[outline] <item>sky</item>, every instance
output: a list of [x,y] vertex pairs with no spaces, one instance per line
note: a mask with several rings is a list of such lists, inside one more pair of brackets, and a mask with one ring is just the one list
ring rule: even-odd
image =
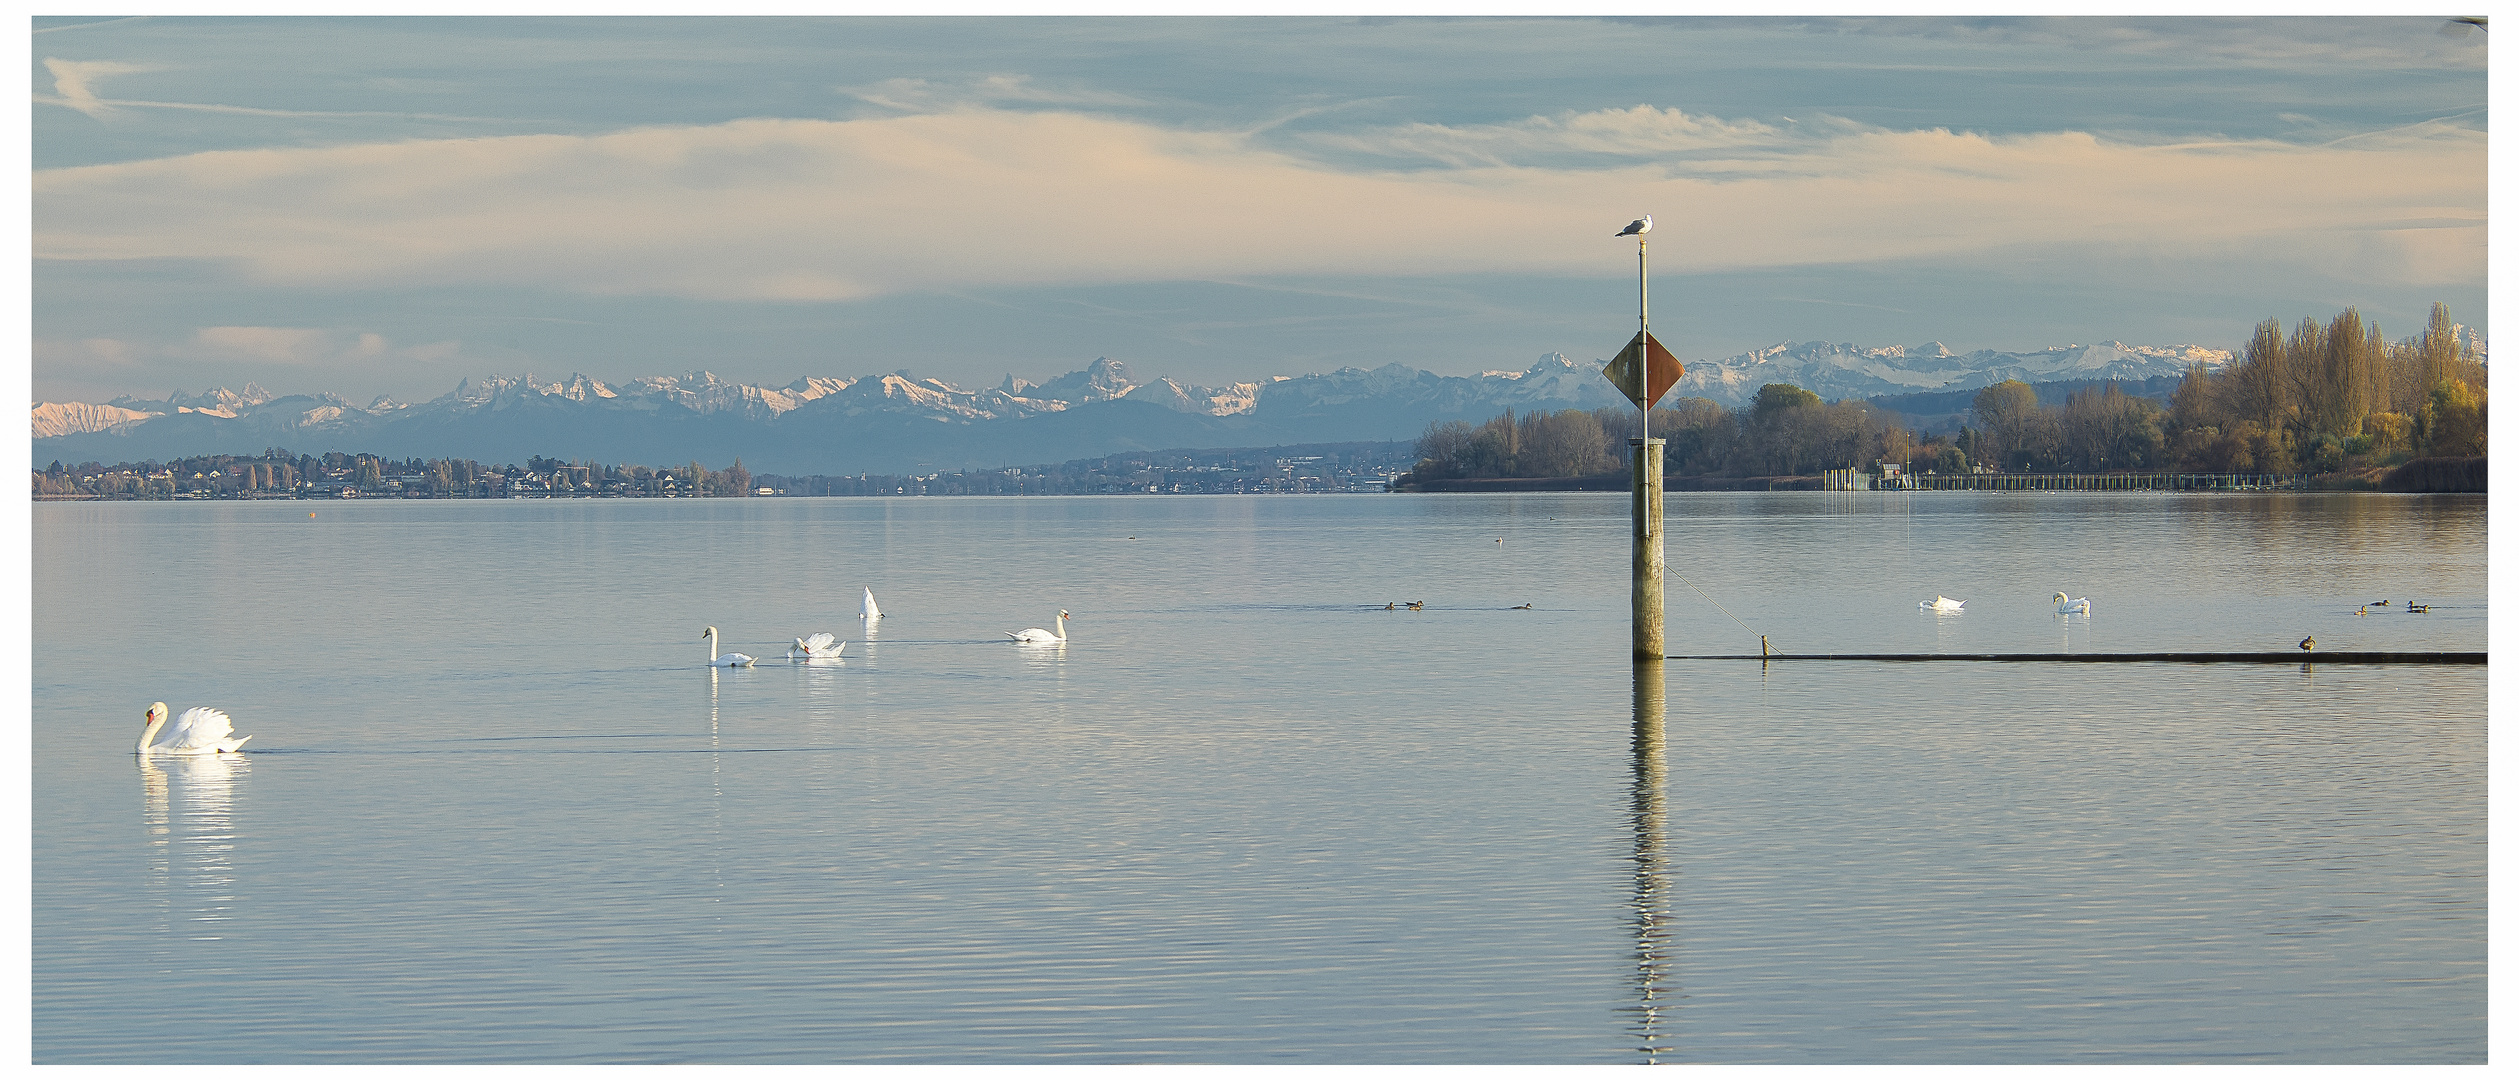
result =
[[2417,333],[2435,300],[2486,330],[2486,32],[2445,33],[2441,18],[2042,19],[1032,18],[463,19],[66,17],[32,21],[32,388],[36,402],[152,398],[219,385],[417,402],[489,374],[624,379],[699,370],[754,384],[904,370],[968,387],[1049,378],[1108,356],[1138,373],[1205,385],[1397,362],[1450,375],[1611,356],[1635,330],[1637,247],[1610,234],[1647,212],[1653,332],[1686,361],[1803,340],[2017,351],[2108,340],[2237,348],[2254,324],[2359,310],[2394,339]]

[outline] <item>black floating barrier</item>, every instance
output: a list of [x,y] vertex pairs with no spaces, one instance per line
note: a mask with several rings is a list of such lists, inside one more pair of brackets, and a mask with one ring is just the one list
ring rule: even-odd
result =
[[2058,653],[1953,653],[1709,655],[1667,656],[1667,660],[1827,661],[1908,662],[1939,661],[2105,663],[2306,663],[2375,665],[2420,664],[2486,665],[2487,652],[2329,652],[2293,650],[2264,652]]

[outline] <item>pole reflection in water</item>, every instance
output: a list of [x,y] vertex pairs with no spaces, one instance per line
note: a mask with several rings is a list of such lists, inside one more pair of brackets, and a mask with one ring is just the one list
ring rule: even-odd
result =
[[1630,1027],[1644,1061],[1652,1063],[1671,1050],[1665,1030],[1665,1009],[1675,1006],[1677,988],[1672,979],[1673,957],[1668,858],[1663,846],[1666,820],[1664,740],[1665,690],[1663,663],[1649,659],[1634,664],[1631,813],[1634,837],[1632,914],[1636,939],[1634,982],[1637,1003],[1624,1010],[1634,1014]]
[[231,863],[236,837],[233,817],[238,785],[251,770],[246,756],[239,754],[136,756],[144,791],[144,827],[152,857],[152,876],[162,898],[160,932],[175,933],[178,910],[193,940],[220,940],[234,900],[235,871]]

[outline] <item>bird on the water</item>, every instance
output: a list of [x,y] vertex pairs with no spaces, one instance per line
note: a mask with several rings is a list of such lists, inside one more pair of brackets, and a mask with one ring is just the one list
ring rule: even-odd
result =
[[2058,591],[2053,598],[2058,605],[2058,613],[2063,614],[2079,613],[2086,615],[2091,613],[2089,598],[2070,598],[2066,592]]
[[1648,214],[1631,222],[1623,229],[1613,236],[1641,235],[1650,231],[1653,226],[1652,216]]
[[2414,604],[2409,602],[2406,609],[2410,613],[2428,613],[2428,604]]
[[709,641],[709,667],[752,667],[755,663],[755,658],[743,653],[727,653],[721,656],[718,650],[719,638],[717,628],[710,626],[704,629],[703,639]]
[[165,741],[153,744],[152,740],[167,723],[169,709],[164,702],[155,702],[144,713],[144,727],[135,747],[136,754],[207,755],[236,752],[252,735],[232,739],[231,719],[222,710],[204,707],[189,709],[174,721],[175,726]]
[[836,640],[834,635],[827,633],[817,633],[807,637],[797,637],[786,655],[792,659],[823,659],[840,657],[847,643]]
[[1533,610],[1533,605],[1529,603],[1524,604],[1513,608],[1510,610]]
[[2298,646],[2302,651],[2310,651],[2314,649],[2316,643],[2313,636],[2303,637]]
[[1019,632],[1003,632],[1008,637],[1018,644],[1057,644],[1062,645],[1068,640],[1064,630],[1064,622],[1072,616],[1066,611],[1061,609],[1055,620],[1056,632],[1039,628],[1028,628]]

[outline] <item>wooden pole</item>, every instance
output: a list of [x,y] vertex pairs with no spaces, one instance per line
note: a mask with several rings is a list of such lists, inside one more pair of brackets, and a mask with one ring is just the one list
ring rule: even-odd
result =
[[1636,660],[1659,660],[1665,656],[1664,613],[1663,476],[1664,440],[1646,438],[1630,440],[1633,451],[1633,560],[1632,579],[1633,653]]
[[[1650,399],[1639,403],[1642,414],[1641,438],[1632,441],[1633,487],[1632,646],[1636,660],[1660,660],[1666,653],[1664,629],[1663,466],[1664,441],[1651,438],[1649,429]],[[1639,233],[1639,389],[1650,392],[1651,378],[1646,241]]]

